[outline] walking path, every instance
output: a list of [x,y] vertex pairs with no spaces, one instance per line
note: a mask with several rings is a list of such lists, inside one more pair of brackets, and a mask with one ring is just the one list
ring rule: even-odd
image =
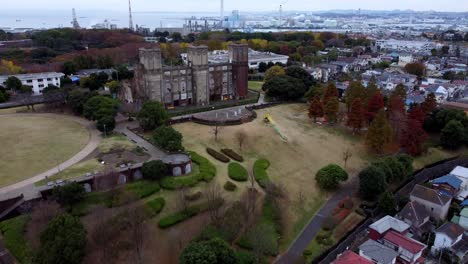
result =
[[35,115],[47,117],[58,117],[67,118],[79,123],[86,127],[89,132],[89,140],[86,146],[82,150],[66,161],[49,170],[17,183],[4,187],[0,189],[0,199],[5,199],[15,197],[23,194],[25,195],[25,199],[38,194],[34,192],[34,183],[58,173],[81,161],[89,155],[99,146],[101,139],[100,132],[94,127],[94,123],[84,119],[65,115],[51,114],[28,114],[5,114],[8,116],[28,116]]
[[352,180],[341,187],[319,210],[306,226],[284,254],[279,257],[275,263],[280,264],[286,264],[295,263],[301,258],[304,251],[308,246],[309,244],[320,230],[328,216],[330,216],[341,200],[348,196],[352,195],[356,190],[356,180]]

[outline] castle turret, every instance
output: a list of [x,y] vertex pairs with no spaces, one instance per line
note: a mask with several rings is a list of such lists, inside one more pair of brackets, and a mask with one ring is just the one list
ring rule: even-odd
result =
[[140,63],[142,68],[141,84],[148,99],[163,102],[162,97],[162,64],[161,51],[159,48],[151,49],[143,49],[143,48],[139,50]]
[[229,44],[229,60],[232,64],[232,82],[236,97],[239,99],[247,97],[248,93],[248,72],[249,68],[248,63],[248,45],[244,44]]
[[208,55],[208,46],[190,46],[188,50],[187,58],[189,67],[192,69],[193,90],[195,93],[195,103],[198,105],[205,105],[209,104],[210,95],[209,88],[209,78]]

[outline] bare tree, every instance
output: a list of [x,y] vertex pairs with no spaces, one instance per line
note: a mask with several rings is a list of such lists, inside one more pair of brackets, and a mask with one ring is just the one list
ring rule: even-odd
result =
[[26,228],[26,236],[33,247],[34,248],[38,248],[40,244],[39,237],[40,239],[40,235],[50,221],[61,212],[60,206],[57,202],[44,200],[37,203],[37,204],[33,209],[30,216],[31,218]]
[[222,123],[223,125],[223,121],[219,121],[221,122],[215,122],[217,123],[213,126],[212,131],[213,134],[215,138],[215,141],[218,141],[218,137],[221,132],[222,128],[223,128]]
[[177,190],[177,205],[179,209],[180,210],[185,212],[188,210],[189,202],[186,198],[188,193],[188,191],[187,187],[183,187]]
[[347,164],[348,160],[352,157],[352,153],[350,149],[346,149],[343,153],[342,156],[344,163],[345,170],[347,168]]
[[256,225],[251,229],[247,238],[252,246],[254,253],[259,261],[264,255],[268,255],[272,253],[268,250],[276,247],[275,242],[277,238],[270,235],[275,233],[274,228],[272,225],[262,223],[257,225]]
[[217,183],[211,182],[207,187],[206,193],[206,197],[208,206],[208,211],[210,215],[210,218],[213,224],[218,225],[220,224],[221,220],[221,205],[223,201],[222,192],[220,187]]
[[122,221],[114,221],[113,217],[110,218],[103,215],[99,215],[96,219],[98,219],[98,223],[92,228],[90,236],[92,244],[92,249],[97,251],[100,264],[101,263],[112,263],[117,258],[119,249],[118,246],[121,240],[121,230],[123,227]]
[[304,208],[306,198],[304,192],[302,188],[301,188],[298,193],[297,206],[298,204],[299,208],[303,208],[302,209]]
[[239,148],[242,152],[242,147],[243,147],[247,140],[248,135],[244,130],[240,130],[236,132],[235,137],[236,140],[239,146]]
[[134,249],[137,263],[143,263],[143,248],[144,242],[145,226],[145,222],[147,215],[143,208],[140,206],[138,206],[133,208],[128,211],[128,226],[130,230],[130,236],[132,240],[134,245]]

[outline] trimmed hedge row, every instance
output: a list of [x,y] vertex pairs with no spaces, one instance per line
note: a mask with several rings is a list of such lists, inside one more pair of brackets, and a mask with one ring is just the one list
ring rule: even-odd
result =
[[270,181],[269,177],[266,171],[270,165],[269,161],[265,159],[258,159],[254,164],[253,168],[254,176],[258,184],[263,188],[265,188]]
[[159,197],[147,202],[146,201],[146,206],[149,208],[150,212],[151,215],[154,216],[160,213],[164,207],[165,206],[165,202],[164,198],[160,197]]
[[207,148],[206,150],[208,154],[212,156],[214,158],[222,162],[226,163],[230,161],[230,159],[221,153],[211,148]]
[[[209,204],[205,202],[201,204],[188,207],[187,210],[178,212],[175,213],[167,216],[160,219],[158,223],[159,227],[164,229],[170,227],[186,220],[192,217],[209,209]],[[218,199],[216,206],[217,206],[221,207],[224,202],[224,200],[220,199],[219,201]]]
[[195,175],[185,176],[180,176],[176,177],[170,176],[165,177],[160,181],[161,187],[165,189],[172,190],[178,189],[182,187],[191,187],[195,186],[198,182],[203,181],[208,182],[212,180],[216,175],[216,168],[209,160],[202,156],[192,151],[188,153],[190,153],[192,161],[198,165],[199,165],[199,173]]
[[228,176],[233,180],[242,182],[248,180],[248,173],[247,171],[241,164],[237,163],[230,163],[228,166]]
[[237,186],[233,183],[231,181],[227,181],[224,186],[224,189],[227,191],[231,191],[231,192],[236,190],[237,188]]
[[134,182],[130,183],[125,186],[125,189],[135,194],[140,199],[148,197],[157,192],[160,191],[160,185],[155,181],[141,180]]
[[227,156],[239,162],[243,162],[244,160],[242,156],[233,150],[231,149],[221,149],[221,152]]

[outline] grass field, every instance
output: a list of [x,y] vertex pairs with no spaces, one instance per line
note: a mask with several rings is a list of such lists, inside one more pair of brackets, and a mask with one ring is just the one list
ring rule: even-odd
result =
[[[315,173],[321,168],[331,163],[337,163],[343,167],[342,155],[345,150],[350,149],[353,155],[347,169],[352,178],[366,163],[366,154],[362,142],[351,139],[339,133],[335,133],[318,125],[313,124],[307,116],[307,106],[302,104],[289,104],[257,111],[258,118],[252,122],[238,126],[223,127],[216,142],[211,127],[190,123],[180,124],[173,126],[184,135],[184,146],[188,149],[201,153],[206,152],[206,147],[211,147],[215,149],[231,148],[242,153],[245,160],[242,164],[251,171],[254,161],[259,158],[266,158],[272,163],[267,171],[272,181],[280,184],[285,188],[290,204],[286,213],[286,229],[281,246],[287,246],[295,237],[328,196],[316,187],[315,180]],[[214,178],[221,186],[229,179],[227,173],[227,165],[207,156],[217,167],[218,175]],[[272,127],[263,122],[263,117],[266,113],[270,113],[282,134],[288,139],[285,143]],[[241,152],[235,139],[235,133],[241,130],[246,131],[248,135],[247,143]],[[248,183],[237,183],[238,187],[246,189]]]
[[60,180],[59,179],[63,180],[76,178],[85,175],[86,173],[103,170],[104,166],[95,159],[91,159],[89,160],[83,161],[76,164],[52,176],[47,179],[42,180],[36,183],[36,187],[37,186],[45,185],[48,181]]
[[252,90],[258,91],[259,92],[263,92],[262,90],[263,82],[259,81],[248,81],[248,88]]
[[89,135],[87,129],[80,124],[69,119],[62,117],[28,116],[0,116],[0,141],[3,145],[0,149],[0,177],[0,186],[4,186],[18,182],[48,170],[67,160],[77,153],[88,143]]
[[98,148],[101,153],[107,153],[114,149],[133,150],[136,146],[134,143],[129,140],[126,136],[120,134],[116,134],[103,138]]

